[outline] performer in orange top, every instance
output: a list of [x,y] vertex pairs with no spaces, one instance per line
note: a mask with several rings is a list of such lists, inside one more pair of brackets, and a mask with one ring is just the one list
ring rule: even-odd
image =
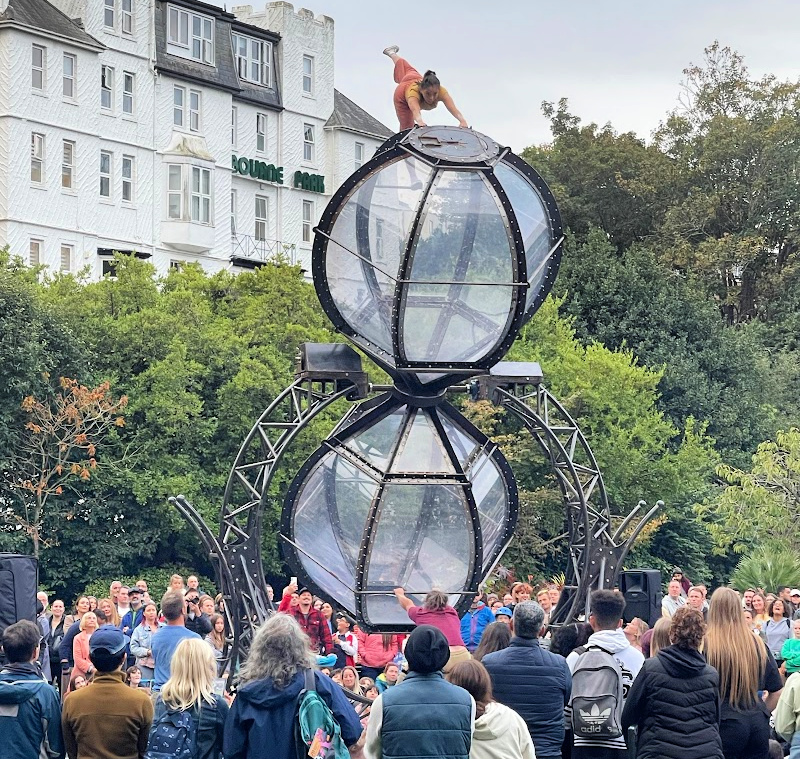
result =
[[394,95],[394,104],[400,126],[400,131],[408,129],[415,125],[426,126],[421,114],[421,110],[432,110],[441,102],[458,121],[460,126],[467,128],[468,124],[458,109],[445,87],[441,86],[439,79],[433,71],[427,70],[423,76],[404,59],[398,55],[399,47],[395,45],[386,48],[383,52],[394,62],[394,80],[397,84]]

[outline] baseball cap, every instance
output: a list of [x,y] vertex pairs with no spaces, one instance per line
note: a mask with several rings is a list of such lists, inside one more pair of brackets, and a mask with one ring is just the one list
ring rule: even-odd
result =
[[790,596],[800,596],[800,589],[794,588],[796,589],[792,589],[790,593]]
[[140,595],[144,592],[139,588],[134,586],[134,587],[129,588],[128,591],[129,595],[137,594]]
[[309,593],[307,594],[313,595],[310,589],[306,587],[302,587],[298,592],[298,596],[305,594],[303,593]]
[[130,640],[118,629],[110,625],[98,629],[90,636],[89,647],[90,653],[94,653],[103,650],[111,655],[119,654],[124,651]]
[[508,616],[509,618],[513,618],[513,613],[511,609],[505,606],[498,609],[495,614],[495,617],[502,615]]

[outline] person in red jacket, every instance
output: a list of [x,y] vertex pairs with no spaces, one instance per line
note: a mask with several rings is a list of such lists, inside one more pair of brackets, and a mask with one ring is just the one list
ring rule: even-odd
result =
[[299,592],[296,605],[290,605],[286,613],[293,617],[310,639],[312,652],[322,655],[333,653],[333,643],[331,633],[327,621],[320,611],[313,608],[313,596],[308,588],[301,588]]

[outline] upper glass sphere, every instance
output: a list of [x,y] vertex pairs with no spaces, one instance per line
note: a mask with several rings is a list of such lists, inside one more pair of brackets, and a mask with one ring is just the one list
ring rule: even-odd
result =
[[550,289],[559,266],[562,236],[560,216],[548,187],[528,164],[484,135],[468,129],[436,126],[413,130],[390,139],[372,159],[347,180],[331,200],[320,221],[314,243],[313,276],[321,304],[337,327],[390,373],[399,386],[414,395],[434,395],[457,380],[489,368],[503,357],[526,320],[535,312]]

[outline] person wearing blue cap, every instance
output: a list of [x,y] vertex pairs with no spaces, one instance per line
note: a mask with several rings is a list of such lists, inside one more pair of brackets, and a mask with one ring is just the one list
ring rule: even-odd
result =
[[90,658],[96,672],[91,686],[73,692],[65,699],[62,714],[62,731],[69,759],[88,757],[95,759],[137,759],[143,756],[147,746],[149,730],[153,719],[153,706],[147,693],[127,686],[122,668],[126,660],[129,639],[117,628],[109,625],[100,628],[92,634],[89,646]]

